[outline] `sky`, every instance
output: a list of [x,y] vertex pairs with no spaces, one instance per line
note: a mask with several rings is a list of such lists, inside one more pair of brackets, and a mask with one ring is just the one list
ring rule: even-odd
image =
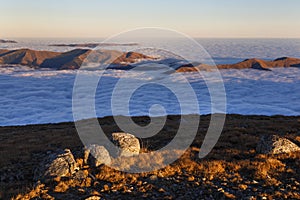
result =
[[179,0],[109,0],[105,1],[99,0],[0,0],[0,38],[35,37],[68,38],[81,37],[79,38],[100,37],[108,37],[115,34],[132,29],[144,27],[158,27],[172,29],[194,37],[245,38],[300,38],[300,0]]

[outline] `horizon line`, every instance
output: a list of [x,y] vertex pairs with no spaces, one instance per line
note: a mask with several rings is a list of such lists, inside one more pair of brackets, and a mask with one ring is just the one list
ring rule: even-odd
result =
[[[26,37],[0,37],[0,39],[8,40],[11,39],[102,39],[109,38],[109,36],[90,37],[81,37],[83,36],[75,37],[77,36],[71,37],[46,37],[42,36],[34,37],[28,37],[24,36]],[[241,36],[233,37],[215,37],[197,36],[190,36],[191,38],[198,39],[300,39],[300,37],[260,37],[239,37]],[[144,37],[139,37],[141,36],[135,38],[153,38],[148,36]],[[163,37],[152,37],[155,38],[169,38],[165,36],[161,36]],[[168,37],[171,38],[182,38],[180,37]],[[131,39],[133,38],[131,37],[130,37]]]

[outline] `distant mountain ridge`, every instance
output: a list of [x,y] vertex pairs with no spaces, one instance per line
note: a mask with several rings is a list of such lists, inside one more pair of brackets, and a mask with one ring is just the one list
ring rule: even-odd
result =
[[114,50],[99,50],[95,51],[86,49],[77,49],[65,52],[40,51],[28,49],[22,49],[12,50],[0,49],[0,64],[6,64],[25,65],[34,68],[41,68],[64,69],[79,69],[84,61],[89,62],[104,63],[120,65],[125,65],[129,63],[133,63],[139,60],[144,59],[153,59],[150,57],[139,53],[133,52],[122,52]]
[[[253,58],[251,59],[247,59],[241,62],[233,64],[220,64],[216,66],[219,69],[253,69],[266,70],[270,70],[270,68],[283,67],[300,67],[300,59],[296,58],[285,57],[281,57],[271,61],[268,61],[260,59]],[[187,64],[181,66],[176,69],[176,72],[190,72],[202,70],[208,70],[212,68],[212,66],[204,64],[193,65],[191,64]]]
[[[128,70],[138,66],[134,64],[142,60],[148,61],[149,60],[156,60],[155,58],[136,52],[124,52],[113,50],[102,50],[76,49],[65,52],[42,51],[27,49],[18,49],[14,50],[0,49],[0,65],[22,65],[34,68],[48,68],[60,70],[65,69],[79,69],[84,62],[88,63],[105,64],[112,64],[107,68],[111,69]],[[233,64],[221,64],[217,65],[217,69],[247,69],[270,70],[270,68],[281,67],[300,67],[300,58],[281,57],[271,61],[253,58],[244,60],[244,61]],[[172,59],[168,59],[164,60],[154,61],[159,64],[165,64],[170,66],[177,72],[192,72],[202,70],[209,71],[214,68],[210,65],[199,63],[186,63],[182,60]]]

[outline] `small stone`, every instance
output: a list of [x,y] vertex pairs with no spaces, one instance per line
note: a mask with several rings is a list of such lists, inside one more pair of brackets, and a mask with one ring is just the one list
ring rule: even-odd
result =
[[150,178],[150,180],[154,181],[158,179],[158,178],[156,175],[152,175],[148,178]]
[[98,196],[101,194],[97,191],[95,189],[92,193],[93,195]]
[[119,152],[119,156],[129,157],[131,156],[138,155],[140,151],[140,144],[138,138],[137,139],[134,135],[127,133],[113,133],[112,136],[114,143],[118,146],[120,150]]
[[194,176],[189,176],[188,178],[188,182],[189,181],[191,182],[195,180]]
[[249,187],[248,186],[244,184],[240,184],[239,187],[240,189],[245,190]]
[[103,187],[104,191],[108,191],[109,189],[109,187],[106,183]]
[[236,197],[236,196],[230,193],[226,192],[224,192],[224,194],[227,198],[231,199],[235,199]]
[[164,193],[166,191],[162,188],[161,187],[158,191],[162,193]]
[[142,181],[138,181],[137,184],[137,186],[141,186],[142,185]]
[[86,192],[84,189],[80,188],[79,187],[78,191],[83,194]]
[[257,199],[253,196],[249,196],[245,199],[251,200],[255,200]]

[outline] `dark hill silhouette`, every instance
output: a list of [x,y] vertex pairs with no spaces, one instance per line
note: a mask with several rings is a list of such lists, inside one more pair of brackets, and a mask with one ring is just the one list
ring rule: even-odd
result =
[[52,44],[48,46],[61,47],[79,47],[94,48],[98,47],[115,46],[136,46],[139,44],[137,43],[90,43],[78,44],[75,43],[71,44]]
[[8,40],[0,39],[0,43],[17,43],[17,41],[12,40]]

